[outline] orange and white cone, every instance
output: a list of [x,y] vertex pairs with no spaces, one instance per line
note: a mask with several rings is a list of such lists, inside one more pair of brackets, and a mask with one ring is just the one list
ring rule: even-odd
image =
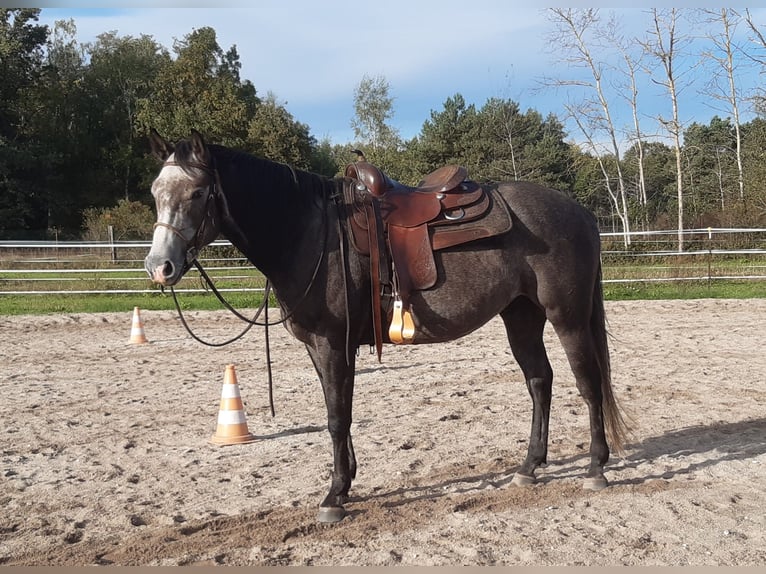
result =
[[255,441],[256,437],[249,432],[233,363],[226,366],[216,430],[210,440],[213,444],[222,445],[242,444]]
[[148,341],[145,335],[143,324],[141,320],[139,308],[136,306],[133,313],[132,324],[129,343],[134,344],[140,344],[147,343]]

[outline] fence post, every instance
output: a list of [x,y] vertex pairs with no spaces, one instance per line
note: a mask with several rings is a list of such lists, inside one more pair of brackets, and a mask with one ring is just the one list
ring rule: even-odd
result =
[[111,258],[112,262],[116,262],[117,258],[116,246],[114,242],[114,230],[112,225],[107,225],[108,234],[108,238],[110,245]]
[[708,294],[710,291],[710,285],[713,281],[713,228],[708,226],[707,231],[707,237],[708,241],[707,248],[707,284]]

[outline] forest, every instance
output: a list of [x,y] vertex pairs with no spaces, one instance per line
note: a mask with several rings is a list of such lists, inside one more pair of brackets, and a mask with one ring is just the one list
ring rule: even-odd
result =
[[[641,39],[621,37],[618,24],[595,9],[550,8],[548,16],[562,53],[582,73],[576,78],[550,78],[550,88],[573,86],[579,96],[562,104],[562,115],[544,115],[511,99],[488,97],[481,105],[469,104],[458,91],[424,119],[419,135],[403,140],[391,120],[395,111],[390,85],[384,76],[363,76],[354,91],[353,142],[318,140],[307,125],[292,116],[276,95],[241,76],[241,62],[236,46],[220,47],[214,28],[198,28],[166,48],[150,36],[132,37],[104,31],[94,42],[79,44],[74,20],[58,21],[51,27],[39,24],[40,8],[1,9],[0,17],[0,239],[101,239],[106,222],[114,226],[116,239],[148,238],[153,220],[150,186],[158,165],[149,154],[147,135],[152,126],[169,139],[183,138],[195,127],[210,141],[328,176],[339,175],[357,147],[395,179],[414,185],[422,175],[447,163],[460,163],[476,181],[529,180],[544,183],[576,198],[595,213],[603,230],[626,233],[637,230],[761,226],[766,225],[766,100],[758,86],[742,87],[738,73],[744,65],[766,70],[766,39],[748,11],[652,9],[648,13],[649,30]],[[664,89],[672,114],[657,120],[662,132],[643,126],[637,76],[648,73]],[[705,123],[682,124],[676,111],[685,98],[716,99],[722,112]],[[693,60],[695,66],[705,66],[710,82],[696,90],[684,90],[684,65]],[[694,18],[700,35],[693,44],[700,51],[689,58],[690,39],[678,31],[681,18]],[[634,121],[627,132],[612,119],[617,108],[631,110]],[[678,235],[678,250],[683,250],[682,233]]]

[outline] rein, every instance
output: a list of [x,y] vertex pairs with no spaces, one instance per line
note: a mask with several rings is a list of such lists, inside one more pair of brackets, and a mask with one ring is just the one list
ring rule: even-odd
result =
[[[275,417],[275,412],[273,396],[273,380],[271,367],[270,344],[269,340],[268,303],[271,287],[270,282],[267,280],[264,292],[264,298],[255,315],[252,320],[247,320],[248,324],[243,331],[231,339],[221,342],[211,342],[204,340],[195,334],[185,319],[174,288],[171,285],[171,291],[176,309],[182,324],[193,339],[205,345],[212,347],[222,347],[232,343],[242,338],[255,324],[262,311],[264,315],[265,338],[266,348],[266,359],[268,378],[268,393],[271,416]],[[212,281],[199,263],[195,259],[194,264],[218,298],[223,303],[238,316],[242,317],[239,313],[234,310],[222,297],[215,287]]]
[[[218,198],[221,193],[216,184],[219,180],[218,171],[200,163],[189,163],[188,166],[203,170],[212,177],[213,183],[209,186],[207,200],[207,211],[191,240],[187,240],[179,229],[168,223],[156,222],[153,227],[165,227],[186,242],[188,247],[184,273],[194,265],[207,286],[215,295],[221,304],[235,316],[247,324],[244,330],[232,338],[222,342],[212,342],[204,340],[193,332],[184,316],[174,288],[170,287],[176,309],[182,324],[192,338],[204,345],[212,347],[222,347],[240,339],[255,325],[264,327],[266,348],[266,360],[268,375],[269,400],[271,415],[275,416],[273,397],[273,382],[271,366],[270,350],[269,327],[282,324],[288,321],[306,299],[314,284],[326,252],[328,241],[328,222],[327,203],[323,207],[323,242],[318,259],[307,285],[298,301],[288,313],[284,314],[280,320],[270,323],[268,319],[268,303],[271,290],[271,283],[267,278],[262,302],[252,319],[243,315],[228,302],[215,286],[212,280],[197,259],[201,241],[208,219],[215,221],[210,209],[210,200]],[[288,165],[293,177],[296,188],[299,189],[298,177],[293,167]],[[178,162],[167,162],[163,165],[174,165],[184,168]],[[264,313],[264,322],[258,322],[260,313]]]

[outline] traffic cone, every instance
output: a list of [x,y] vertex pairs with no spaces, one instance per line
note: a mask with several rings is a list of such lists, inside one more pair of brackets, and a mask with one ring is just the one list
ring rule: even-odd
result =
[[213,444],[222,445],[243,444],[255,441],[256,437],[250,433],[248,429],[235,370],[233,364],[226,365],[216,431],[210,440]]
[[149,343],[145,335],[142,321],[140,316],[139,307],[136,306],[133,313],[132,324],[129,343],[134,344],[138,344]]

